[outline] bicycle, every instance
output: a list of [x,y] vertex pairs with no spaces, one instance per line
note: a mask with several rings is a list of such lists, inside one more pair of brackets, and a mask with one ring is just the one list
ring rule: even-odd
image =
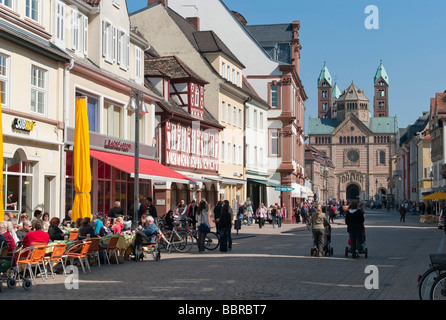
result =
[[168,252],[171,253],[173,247],[176,252],[186,253],[190,251],[193,245],[193,238],[191,234],[186,231],[181,229],[177,230],[178,224],[171,230],[166,229],[164,225],[165,221],[161,218],[157,218],[155,222],[160,230],[162,235],[162,240],[161,242]]
[[430,292],[430,300],[446,300],[446,273],[444,272],[439,276],[437,277],[432,285]]
[[[220,244],[220,238],[218,234],[218,233],[210,231],[206,234],[205,241],[205,248],[210,251],[214,250],[218,248]],[[190,218],[187,219],[188,224],[186,224],[185,231],[189,232],[198,243],[198,232],[197,230],[190,227],[190,222],[193,220]]]
[[442,274],[446,274],[446,254],[430,254],[431,265],[429,264],[430,268],[423,273],[423,275],[418,275],[418,283],[417,287],[418,289],[418,293],[420,300],[426,300],[427,298],[432,299],[431,295],[434,290],[434,285],[438,279],[444,275]]

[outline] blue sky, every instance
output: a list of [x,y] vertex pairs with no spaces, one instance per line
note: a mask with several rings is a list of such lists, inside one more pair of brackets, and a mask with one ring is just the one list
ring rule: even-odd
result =
[[[389,76],[390,87],[389,92],[390,116],[398,115],[399,127],[406,127],[414,122],[424,111],[428,111],[430,98],[437,92],[444,92],[446,88],[445,66],[446,46],[445,36],[446,26],[444,15],[446,11],[446,0],[415,1],[393,0],[277,0],[273,2],[265,0],[224,0],[225,4],[232,10],[239,12],[247,19],[248,25],[286,23],[299,20],[301,24],[300,37],[302,47],[300,76],[309,98],[306,102],[306,120],[310,117],[317,117],[317,78],[325,60],[333,78],[336,78],[342,92],[352,81],[363,90],[373,106],[373,79],[381,58]],[[363,11],[369,5],[375,5],[379,11],[379,29],[369,30],[365,28],[364,22],[369,15]],[[146,6],[147,0],[127,0],[130,13]]]

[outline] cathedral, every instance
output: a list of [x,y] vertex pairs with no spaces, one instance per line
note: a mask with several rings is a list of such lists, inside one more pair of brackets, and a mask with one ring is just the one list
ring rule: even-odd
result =
[[338,201],[345,201],[357,199],[361,196],[365,196],[386,199],[391,192],[390,179],[392,172],[391,158],[395,152],[398,129],[397,117],[389,117],[389,77],[381,61],[373,80],[374,85],[373,114],[370,108],[370,101],[363,90],[359,88],[352,82],[345,90],[341,92],[336,82],[334,83],[325,62],[317,81],[318,91],[318,118],[310,118],[308,124],[309,143],[330,158],[334,165],[334,181],[328,181],[328,198]]

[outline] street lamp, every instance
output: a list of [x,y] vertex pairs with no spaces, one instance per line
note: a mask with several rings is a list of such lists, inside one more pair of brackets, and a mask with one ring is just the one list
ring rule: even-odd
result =
[[134,159],[135,163],[134,174],[134,199],[133,210],[134,224],[138,216],[139,202],[139,124],[140,114],[148,113],[143,97],[141,97],[141,92],[138,90],[131,89],[130,102],[127,108],[127,110],[135,112],[135,132],[134,143],[135,141],[134,150]]

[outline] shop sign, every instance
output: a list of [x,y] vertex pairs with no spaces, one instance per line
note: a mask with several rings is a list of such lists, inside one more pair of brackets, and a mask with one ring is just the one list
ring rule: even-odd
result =
[[295,188],[280,186],[276,186],[275,189],[275,191],[279,191],[284,192],[293,191],[294,189]]
[[12,128],[18,130],[29,132],[33,130],[33,129],[36,125],[36,122],[18,118],[15,118],[13,121]]
[[111,149],[124,152],[129,152],[131,149],[133,144],[110,139],[106,139],[104,143],[104,148],[107,149]]

